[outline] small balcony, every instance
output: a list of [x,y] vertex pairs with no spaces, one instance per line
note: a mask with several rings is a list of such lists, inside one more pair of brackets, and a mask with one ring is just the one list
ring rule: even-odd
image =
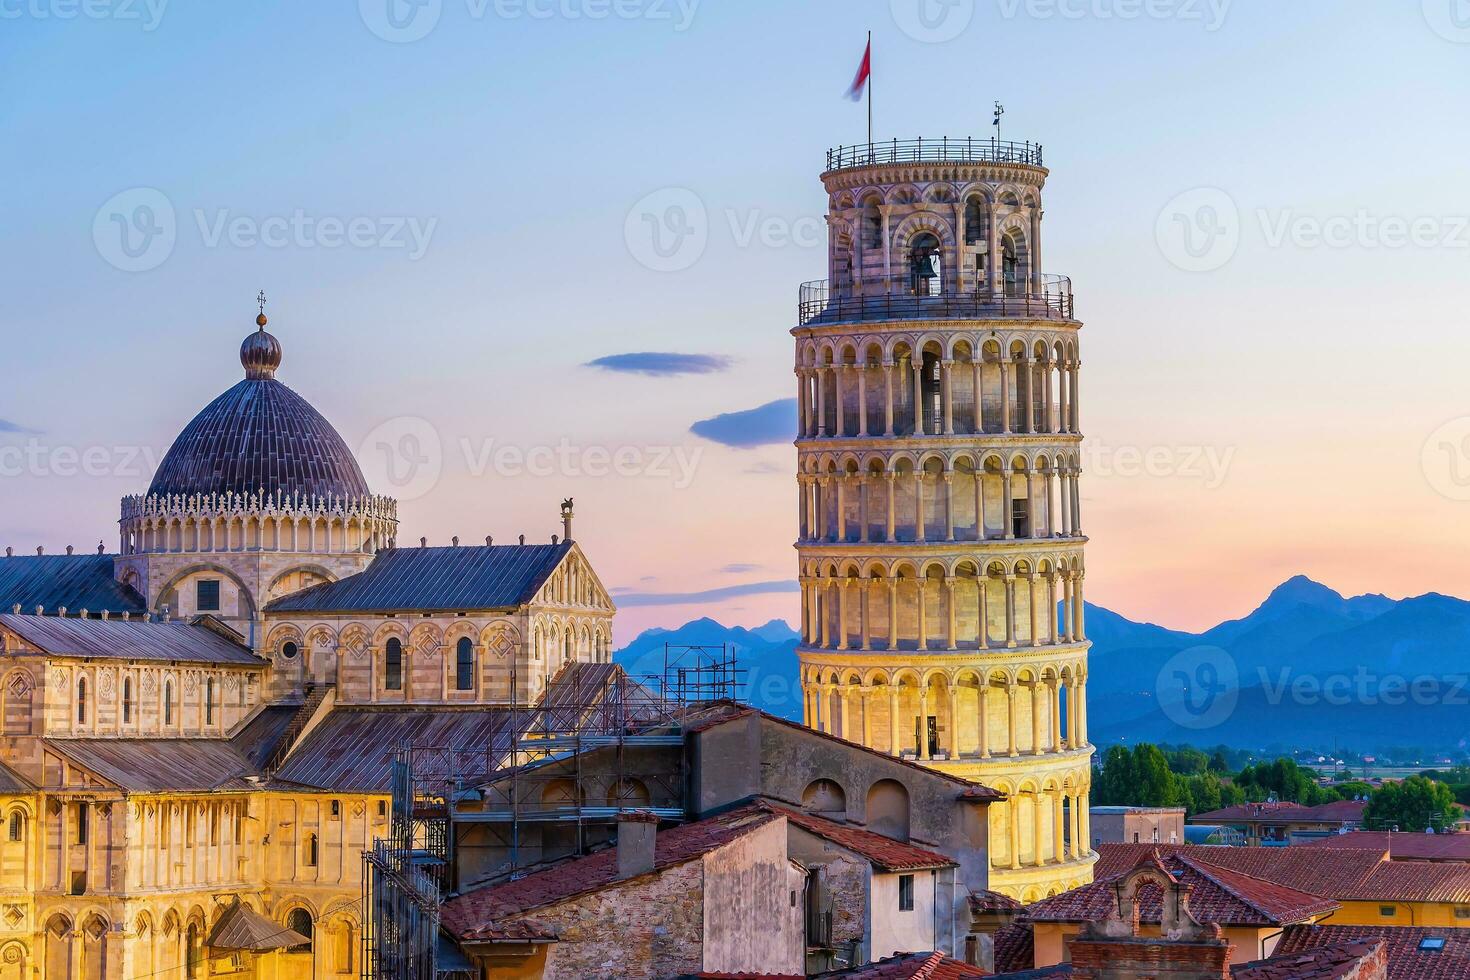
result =
[[924,162],[959,162],[1008,164],[1043,167],[1042,148],[1040,143],[1004,141],[988,139],[942,137],[937,139],[894,140],[833,148],[827,151],[827,172],[861,167]]
[[935,320],[1012,318],[1068,321],[1074,319],[1074,302],[1071,280],[1066,276],[1042,275],[1033,280],[1006,281],[996,290],[983,281],[976,286],[947,291],[936,288],[937,279],[908,276],[833,283],[825,279],[806,283],[800,286],[798,324],[802,327],[844,323],[895,320]]

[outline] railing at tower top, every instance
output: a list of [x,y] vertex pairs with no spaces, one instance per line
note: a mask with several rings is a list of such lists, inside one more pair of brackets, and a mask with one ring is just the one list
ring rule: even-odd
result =
[[799,291],[798,326],[891,320],[1023,318],[1070,320],[1074,318],[1074,301],[1070,277],[1043,274],[1038,281],[1007,283],[998,295],[985,284],[963,290],[932,293],[925,288],[930,279],[917,281],[912,277],[879,278],[835,283],[823,279],[802,284]]
[[827,171],[878,165],[923,162],[965,162],[1014,164],[1041,167],[1043,163],[1042,147],[1040,143],[1003,141],[988,139],[942,137],[938,139],[893,140],[886,142],[841,146],[827,150]]

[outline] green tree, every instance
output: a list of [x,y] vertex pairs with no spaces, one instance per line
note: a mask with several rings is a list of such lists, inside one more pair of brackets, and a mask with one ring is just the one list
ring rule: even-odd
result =
[[1448,785],[1415,775],[1399,783],[1387,783],[1374,793],[1364,813],[1364,823],[1370,830],[1398,830],[1406,832],[1423,832],[1429,829],[1440,831],[1452,826],[1458,818],[1458,811],[1455,807],[1453,794]]
[[1300,767],[1291,759],[1279,758],[1273,762],[1263,763],[1243,768],[1236,780],[1249,799],[1257,802],[1266,800],[1273,792],[1278,800],[1313,805],[1337,799],[1336,794],[1331,793],[1319,785],[1315,771]]

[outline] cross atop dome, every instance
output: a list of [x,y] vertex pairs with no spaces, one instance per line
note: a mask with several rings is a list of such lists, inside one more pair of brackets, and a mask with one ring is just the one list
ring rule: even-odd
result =
[[256,321],[259,330],[246,338],[241,347],[240,358],[248,380],[269,380],[273,378],[282,361],[282,349],[279,341],[264,329],[268,321],[264,311],[266,297],[262,289],[256,297],[259,309]]

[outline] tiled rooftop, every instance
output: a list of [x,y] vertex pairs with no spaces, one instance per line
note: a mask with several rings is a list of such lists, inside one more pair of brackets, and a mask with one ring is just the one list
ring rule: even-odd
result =
[[860,967],[817,975],[824,980],[975,980],[989,976],[985,971],[950,958],[939,952],[917,952],[897,955]]
[[1363,976],[1358,971],[1382,958],[1383,942],[1377,939],[1365,939],[1290,953],[1278,952],[1268,959],[1236,965],[1231,970],[1232,980],[1339,980]]
[[[1259,927],[1278,926],[1301,921],[1339,908],[1335,901],[1173,853],[1162,858],[1168,872],[1192,889],[1189,899],[1190,910],[1201,922]],[[1123,871],[1099,877],[1094,883],[1033,904],[1026,911],[1026,919],[1035,922],[1079,922],[1100,920],[1116,907],[1116,897],[1110,881],[1135,866],[1136,862]],[[1161,919],[1162,896],[1157,886],[1145,884],[1140,893],[1140,921],[1157,922]]]
[[1470,862],[1470,833],[1433,834],[1377,831],[1356,831],[1308,842],[1296,846],[1376,850],[1386,852],[1390,858],[1397,860],[1462,861]]
[[32,613],[38,605],[51,615],[63,606],[75,614],[84,608],[96,614],[105,610],[114,614],[146,612],[143,596],[114,579],[114,556],[103,554],[17,556],[0,558],[0,612],[11,612],[16,604],[25,613]]
[[813,834],[831,842],[866,859],[885,872],[953,867],[956,863],[947,856],[856,827],[839,823],[808,813],[769,803],[763,802],[758,805],[767,810],[787,817],[790,822]]
[[[1302,925],[1288,927],[1275,950],[1277,955],[1299,953],[1349,942],[1382,940],[1385,944],[1388,963],[1388,980],[1462,980],[1470,976],[1470,929],[1431,927],[1412,927]],[[1442,949],[1422,949],[1421,945],[1427,939],[1444,939]]]
[[63,618],[47,616],[0,614],[0,626],[12,631],[28,643],[53,656],[152,661],[164,661],[264,667],[266,662],[244,646],[207,627],[184,622],[161,622]]
[[[609,848],[515,880],[471,890],[442,905],[442,925],[464,942],[475,942],[503,924],[503,918],[563,902],[625,881],[617,877],[617,848]],[[780,818],[778,814],[754,805],[693,823],[681,825],[656,834],[654,873],[694,860]]]

